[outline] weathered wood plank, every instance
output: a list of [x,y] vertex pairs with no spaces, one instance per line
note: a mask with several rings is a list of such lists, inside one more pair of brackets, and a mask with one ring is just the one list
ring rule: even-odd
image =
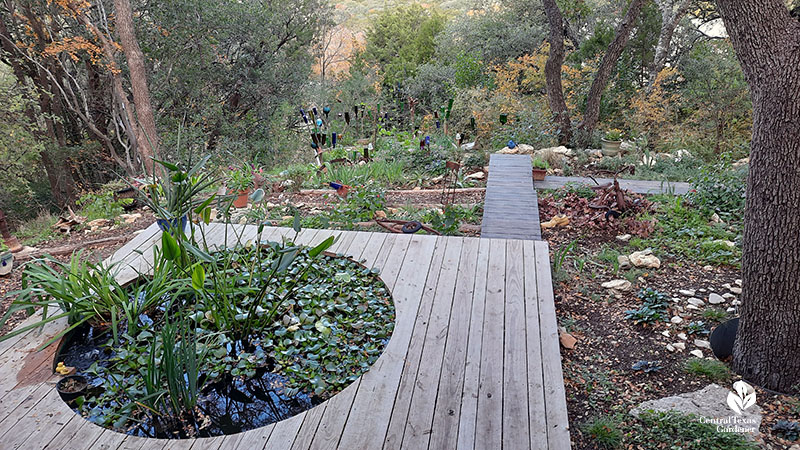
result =
[[429,440],[438,387],[438,383],[442,370],[443,360],[454,296],[463,240],[458,238],[446,238],[445,243],[446,247],[444,260],[440,272],[422,351],[422,356],[416,376],[409,413],[405,428],[401,447],[410,449],[427,448]]
[[399,272],[398,279],[392,291],[397,311],[397,322],[391,338],[384,352],[369,371],[363,375],[340,443],[340,448],[380,448],[385,437],[394,400],[413,328],[413,318],[415,317],[428,272],[419,268],[429,266],[436,243],[436,238],[428,236],[414,236],[411,240],[405,255],[405,259],[393,255],[387,261],[386,272]]
[[505,275],[505,305],[503,374],[503,448],[524,449],[529,443],[527,391],[527,378],[520,375],[527,372],[525,309],[524,299],[523,248],[523,241],[516,240],[507,242]]
[[547,432],[546,409],[542,368],[541,339],[539,325],[539,306],[536,267],[536,260],[533,241],[524,241],[523,248],[525,311],[525,319],[527,330],[526,336],[527,344],[527,371],[530,444],[530,449],[547,448]]
[[502,431],[503,375],[504,371],[503,362],[504,351],[503,346],[504,301],[506,240],[492,240],[490,245],[489,266],[483,334],[480,376],[480,385],[478,402],[475,449],[502,448]]
[[436,449],[445,448],[456,448],[466,365],[466,356],[468,348],[468,340],[476,273],[476,266],[480,240],[466,239],[463,244],[449,325],[447,332],[447,340],[439,383],[431,433],[428,448]]
[[399,448],[401,445],[411,403],[414,386],[419,367],[431,312],[443,261],[445,256],[447,238],[439,238],[437,243],[428,272],[426,284],[414,323],[414,329],[410,342],[400,382],[384,444],[384,448],[389,449]]
[[561,449],[570,448],[569,428],[563,379],[554,302],[550,269],[549,247],[546,242],[539,241],[534,244],[536,260],[537,288],[540,323],[540,335],[542,354],[543,377],[545,389],[546,418],[548,429],[548,443],[550,449]]
[[461,396],[461,412],[458,422],[458,439],[456,448],[463,449],[475,449],[475,434],[477,419],[477,413],[480,382],[480,367],[482,348],[482,339],[484,323],[487,278],[489,266],[490,240],[480,238],[477,258],[474,291],[471,307],[468,341],[463,392]]
[[303,422],[291,447],[292,450],[304,450],[310,448],[314,436],[321,421],[323,414],[327,407],[327,402],[310,409],[306,413]]

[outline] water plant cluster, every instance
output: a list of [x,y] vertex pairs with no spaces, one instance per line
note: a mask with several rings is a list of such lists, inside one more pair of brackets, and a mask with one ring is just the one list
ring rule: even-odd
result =
[[[229,199],[212,196],[202,202],[188,195],[182,204],[168,205],[176,211],[188,211],[187,227],[181,228],[179,217],[163,210],[165,222],[159,244],[153,248],[152,266],[129,285],[120,285],[115,279],[122,265],[87,262],[78,253],[65,263],[49,257],[29,264],[21,291],[6,316],[23,309],[42,308],[42,320],[7,335],[3,339],[66,317],[69,326],[48,343],[67,336],[57,357],[90,381],[90,388],[71,402],[76,411],[95,423],[131,434],[159,437],[209,436],[243,431],[287,418],[334,395],[365,372],[380,355],[393,330],[395,312],[389,291],[374,271],[353,260],[327,251],[334,243],[333,236],[310,248],[290,241],[274,242],[263,241],[264,225],[258,225],[256,239],[246,240],[241,227],[212,228],[209,208],[222,208]],[[177,166],[162,164],[167,174],[143,191],[192,191],[205,180],[194,168],[187,173]],[[235,245],[211,245],[211,233],[224,233],[221,240]]]

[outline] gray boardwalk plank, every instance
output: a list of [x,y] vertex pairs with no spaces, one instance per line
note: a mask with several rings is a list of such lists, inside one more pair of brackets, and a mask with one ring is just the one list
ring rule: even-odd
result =
[[505,313],[504,304],[506,249],[506,240],[491,240],[489,256],[489,268],[486,292],[486,301],[481,349],[480,376],[480,383],[478,399],[477,422],[475,432],[475,449],[502,449],[502,433],[503,373],[504,337],[503,326]]
[[532,179],[532,170],[530,157],[526,155],[493,154],[490,158],[489,174],[484,202],[484,210],[481,228],[481,238],[541,239],[541,232],[539,224],[538,202]]
[[534,242],[535,250],[540,330],[540,339],[542,351],[542,363],[545,392],[546,416],[548,432],[548,443],[550,449],[562,449],[570,447],[569,426],[562,370],[550,268],[549,248],[547,242]]

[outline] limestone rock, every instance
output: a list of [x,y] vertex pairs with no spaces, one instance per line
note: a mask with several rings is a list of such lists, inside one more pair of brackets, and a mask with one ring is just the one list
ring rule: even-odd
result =
[[470,179],[474,179],[478,180],[486,178],[484,172],[480,171],[481,172],[476,172],[466,176],[465,178]]
[[635,252],[629,255],[630,262],[636,267],[645,268],[659,268],[661,264],[660,259],[653,255],[650,250],[644,250],[646,251]]
[[629,242],[632,237],[632,235],[628,234],[622,234],[624,235],[620,235],[616,236],[616,240],[620,241],[621,242]]
[[684,290],[679,290],[679,293],[682,295],[690,297],[694,297],[696,293],[694,290],[686,289],[682,289]]
[[703,358],[703,354],[702,350],[697,349],[689,352],[692,355],[698,358]]
[[618,279],[610,281],[600,284],[603,288],[615,290],[620,291],[627,291],[631,289],[632,285],[630,281],[622,279]]
[[623,255],[619,255],[617,258],[620,271],[621,270],[625,270],[631,268],[631,262],[628,256]]
[[694,344],[698,347],[711,350],[710,342],[706,340],[700,339],[694,339]]
[[695,306],[703,306],[704,304],[703,300],[693,297],[688,299],[688,303]]
[[713,305],[721,304],[725,302],[725,298],[724,298],[720,295],[715,293],[711,293],[708,298],[708,302]]
[[759,429],[762,419],[761,409],[757,404],[744,410],[743,415],[739,416],[728,407],[727,400],[730,390],[716,384],[711,384],[700,390],[644,402],[629,412],[637,418],[643,412],[648,410],[661,411],[668,411],[672,410],[687,414],[692,414],[705,417],[713,420],[715,425],[732,428],[737,425],[741,428],[746,428],[749,432],[745,434],[750,438],[756,438],[759,434]]

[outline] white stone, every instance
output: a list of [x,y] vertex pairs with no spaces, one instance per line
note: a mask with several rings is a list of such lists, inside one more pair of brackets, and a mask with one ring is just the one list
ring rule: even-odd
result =
[[734,313],[736,310],[736,308],[734,307],[730,307],[725,310],[730,313]]
[[684,333],[680,333],[676,336],[680,339],[683,340],[687,340],[687,335]]
[[741,287],[742,285],[742,280],[740,279],[736,279],[735,282],[735,284]]
[[730,293],[725,293],[721,295],[723,296],[722,297],[726,299],[732,299],[737,297],[734,294]]
[[621,291],[627,291],[631,289],[632,285],[628,280],[621,279],[617,279],[600,284],[603,288],[616,290]]
[[698,339],[694,339],[694,344],[698,347],[707,349],[711,350],[710,342],[706,340]]
[[736,299],[731,302],[732,307],[733,306],[737,306],[741,305],[741,301],[737,299]]
[[679,316],[673,316],[670,320],[671,323],[675,324],[679,324],[683,322],[683,319]]
[[627,256],[623,255],[618,255],[617,259],[619,267],[619,269],[623,270],[631,268],[631,262],[629,258]]
[[738,287],[731,287],[730,290],[730,292],[734,294],[739,295],[742,293],[742,288]]
[[695,305],[690,304],[688,305],[687,305],[686,309],[695,310],[701,310],[701,308]]
[[687,289],[678,290],[680,291],[678,292],[682,295],[690,297],[694,297],[695,295],[695,291],[693,290]]
[[662,335],[666,337],[670,337],[670,333],[669,330],[665,330],[661,332],[661,336]]
[[702,306],[704,305],[704,301],[700,299],[695,297],[692,297],[688,299],[688,303],[695,306]]
[[466,176],[467,179],[476,179],[478,180],[486,178],[484,172],[480,171],[482,172],[476,172]]
[[672,344],[674,348],[680,351],[681,351],[685,350],[686,346],[686,344],[682,342],[677,342]]
[[[652,410],[661,412],[673,410],[686,414],[692,414],[712,419],[719,422],[730,421],[734,413],[727,404],[728,393],[732,391],[730,386],[720,386],[713,383],[700,390],[655,400],[647,401],[630,411],[633,416],[638,417],[643,411]],[[745,434],[751,438],[758,436],[762,419],[761,408],[756,404],[743,411],[743,416],[737,416],[737,420],[742,419],[747,421],[740,426],[754,429],[752,433]]]
[[703,358],[704,355],[703,354],[702,350],[696,349],[698,350],[693,350],[689,352],[692,355],[698,358]]
[[711,222],[714,223],[721,223],[722,221],[718,214],[717,213],[713,213],[711,217]]
[[671,344],[667,344],[666,347],[668,351],[673,352],[676,350],[674,346]]
[[644,268],[652,268],[656,269],[660,267],[661,263],[660,259],[650,253],[652,251],[646,250],[641,252],[635,252],[629,255],[629,259],[634,266]]
[[617,235],[616,237],[616,240],[623,242],[628,242],[633,237],[629,234],[625,234],[621,235]]
[[725,302],[725,299],[720,295],[715,293],[711,293],[708,298],[708,302],[713,305],[721,304]]
[[737,245],[733,242],[728,240],[718,239],[712,241],[712,244],[721,244],[726,246],[730,248],[733,248]]
[[703,265],[703,270],[706,271],[713,271],[714,269],[714,267],[710,265],[705,265],[704,267]]

